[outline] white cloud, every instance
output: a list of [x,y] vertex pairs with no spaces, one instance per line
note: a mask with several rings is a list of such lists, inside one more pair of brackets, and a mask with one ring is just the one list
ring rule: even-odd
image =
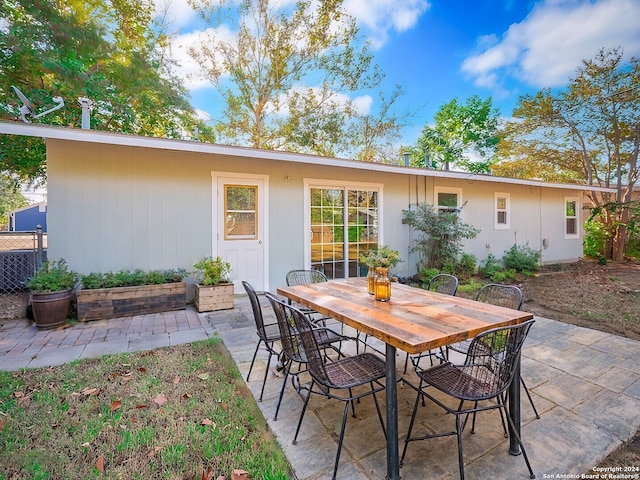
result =
[[202,77],[202,70],[199,64],[193,59],[189,53],[191,47],[198,49],[201,45],[206,45],[209,37],[214,35],[229,40],[233,38],[233,34],[225,25],[217,29],[196,30],[192,32],[175,36],[172,40],[170,46],[171,58],[178,63],[174,69],[176,74],[183,79],[184,87],[190,90],[211,86],[210,81]]
[[172,31],[178,31],[183,27],[187,25],[195,19],[196,15],[192,8],[188,5],[187,0],[154,0],[154,17],[160,19],[164,19],[164,22],[167,23]]
[[430,8],[430,3],[426,0],[346,0],[344,5],[347,12],[356,18],[358,24],[366,30],[375,50],[381,47],[387,42],[390,30],[400,33],[414,27],[420,15]]
[[602,48],[622,47],[626,56],[640,55],[640,3],[636,0],[547,0],[536,5],[526,19],[519,23],[511,25],[498,42],[495,36],[479,38],[481,52],[467,58],[462,65],[462,71],[475,80],[476,85],[487,88],[498,88],[506,76],[510,75],[533,87],[541,88],[565,85],[575,73],[582,60],[591,58]]

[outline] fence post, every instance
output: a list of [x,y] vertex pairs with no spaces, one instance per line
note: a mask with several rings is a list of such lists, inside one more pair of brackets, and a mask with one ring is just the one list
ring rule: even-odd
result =
[[36,262],[36,272],[41,268],[43,261],[44,252],[43,243],[43,229],[41,225],[37,225],[36,228],[37,241]]

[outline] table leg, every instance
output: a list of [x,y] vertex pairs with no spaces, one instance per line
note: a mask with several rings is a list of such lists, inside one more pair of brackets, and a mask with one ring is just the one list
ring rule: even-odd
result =
[[[520,369],[520,358],[518,358],[515,369],[515,373],[508,392],[509,398],[508,407],[509,411],[508,413],[511,417],[517,433],[520,437],[521,416],[520,407],[520,394],[521,390]],[[511,425],[509,423],[509,454],[516,456],[521,454],[521,449],[513,433]]]
[[399,467],[398,425],[397,389],[396,376],[396,349],[393,345],[386,344],[386,397],[387,419],[387,426],[386,430],[387,436],[387,475],[386,480],[400,480]]

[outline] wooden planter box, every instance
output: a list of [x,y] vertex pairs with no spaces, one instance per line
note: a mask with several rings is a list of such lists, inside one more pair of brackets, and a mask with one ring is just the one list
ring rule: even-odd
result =
[[128,287],[119,287],[100,289],[82,289],[77,291],[77,313],[79,321],[97,320],[185,309],[186,305],[186,282]]
[[229,283],[209,286],[203,286],[195,283],[194,302],[196,308],[198,312],[214,311],[234,308],[234,287],[233,283]]

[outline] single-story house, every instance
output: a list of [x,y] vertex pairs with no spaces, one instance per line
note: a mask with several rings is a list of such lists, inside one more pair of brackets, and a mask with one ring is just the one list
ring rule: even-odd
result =
[[36,231],[38,224],[42,227],[43,232],[47,232],[47,202],[39,202],[9,212],[9,231],[19,232],[20,231]]
[[465,205],[461,213],[463,221],[481,229],[476,238],[465,242],[465,250],[483,261],[490,252],[498,258],[515,243],[541,251],[543,263],[574,261],[582,256],[582,209],[584,186],[541,182],[459,172],[379,164],[276,151],[11,122],[0,122],[0,134],[39,136],[46,139],[48,187],[48,246],[50,259],[64,258],[72,268],[82,273],[128,269],[191,268],[202,256],[219,255],[231,262],[237,291],[241,280],[247,280],[259,290],[274,289],[284,284],[287,271],[298,268],[319,268],[330,277],[360,276],[358,257],[372,244],[385,244],[399,250],[404,261],[394,270],[400,275],[414,274],[418,258],[409,252],[417,234],[402,222],[402,211],[425,201],[442,208]]

